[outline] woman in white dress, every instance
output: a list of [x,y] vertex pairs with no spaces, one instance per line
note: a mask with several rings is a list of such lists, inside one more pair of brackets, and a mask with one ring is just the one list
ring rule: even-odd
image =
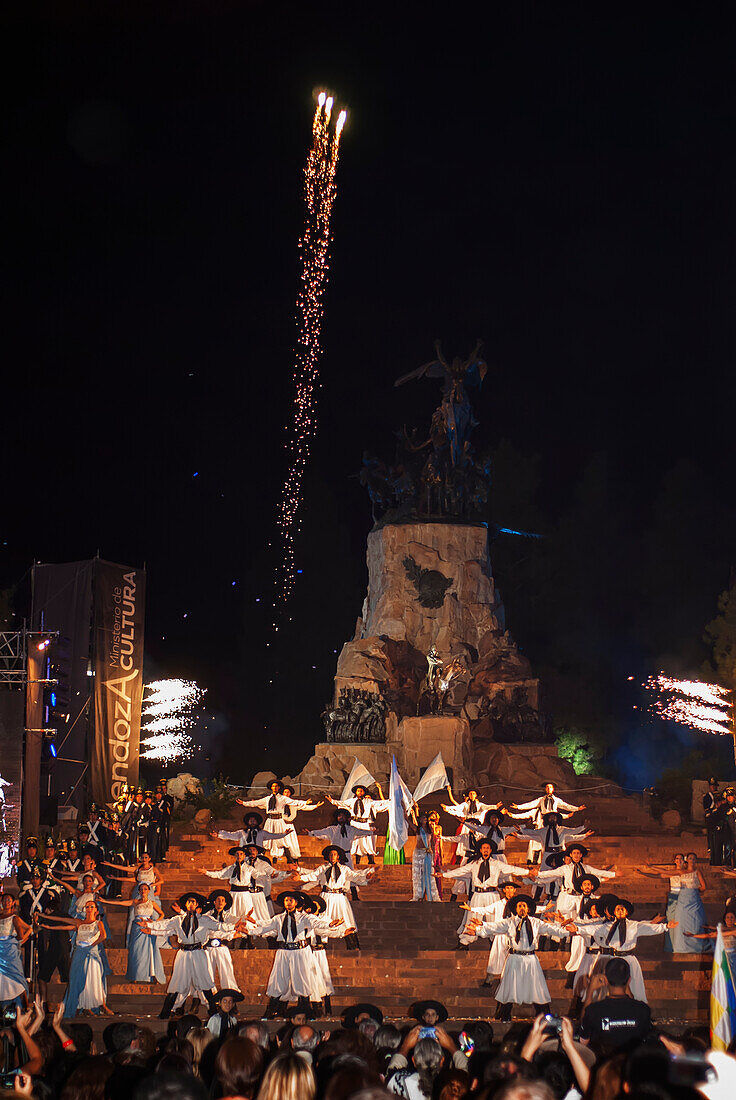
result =
[[[344,850],[335,845],[329,845],[322,850],[322,855],[326,862],[312,871],[301,870],[298,875],[302,883],[317,883],[326,904],[325,917],[329,920],[342,919],[344,928],[355,930],[356,925],[354,914],[348,896],[351,884],[368,885],[370,881],[375,881],[375,868],[367,867],[364,871],[354,870],[347,865],[347,856]],[[353,931],[345,936],[348,949],[360,949],[357,933]]]
[[497,1019],[504,1021],[511,1020],[512,1004],[533,1004],[537,1014],[548,1012],[551,998],[541,965],[536,953],[540,936],[549,936],[556,939],[569,937],[575,926],[559,918],[560,923],[555,924],[535,918],[536,904],[529,895],[518,894],[512,900],[509,907],[512,913],[510,917],[492,922],[484,921],[477,917],[471,917],[465,932],[485,938],[491,935],[508,935],[510,943],[510,949],[495,998],[499,1004]]
[[69,982],[64,997],[64,1017],[69,1018],[81,1014],[85,1015],[96,1014],[115,1015],[107,1005],[107,979],[110,969],[102,949],[106,935],[96,902],[91,900],[86,903],[84,920],[76,920],[69,918],[49,924],[47,916],[38,922],[40,926],[55,931],[62,927],[72,930],[76,933],[74,950],[71,958]]

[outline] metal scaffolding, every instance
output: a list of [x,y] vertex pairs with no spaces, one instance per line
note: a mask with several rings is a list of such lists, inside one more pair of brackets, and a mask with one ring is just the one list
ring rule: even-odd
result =
[[25,687],[27,679],[26,664],[26,631],[15,631],[13,632],[0,632],[0,689],[21,690]]

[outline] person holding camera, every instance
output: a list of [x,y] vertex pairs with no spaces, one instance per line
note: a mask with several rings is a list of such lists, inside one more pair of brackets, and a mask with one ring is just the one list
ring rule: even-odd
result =
[[606,996],[585,1008],[581,1022],[581,1037],[589,1044],[599,1057],[610,1055],[616,1051],[642,1041],[652,1029],[651,1011],[647,1002],[633,998],[627,991],[631,977],[631,969],[626,959],[615,957],[605,962],[604,973],[608,987]]

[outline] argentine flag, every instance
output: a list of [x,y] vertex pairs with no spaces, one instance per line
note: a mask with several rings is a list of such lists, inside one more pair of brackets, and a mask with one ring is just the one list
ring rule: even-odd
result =
[[710,1002],[711,1047],[717,1051],[726,1051],[736,1031],[736,990],[727,953],[724,947],[721,925],[719,923],[714,953]]
[[398,773],[395,755],[393,755],[389,790],[389,819],[387,843],[398,852],[403,848],[408,838],[408,828],[407,817],[412,805],[412,795]]

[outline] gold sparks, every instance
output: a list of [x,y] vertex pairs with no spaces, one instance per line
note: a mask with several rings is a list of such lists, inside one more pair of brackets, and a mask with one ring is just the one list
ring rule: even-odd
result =
[[730,718],[731,703],[729,691],[719,685],[700,681],[675,679],[661,674],[655,677],[650,677],[643,686],[657,695],[652,705],[655,712],[661,718],[674,721],[700,731],[723,735],[732,733]]
[[288,457],[288,467],[278,509],[278,522],[282,545],[282,559],[277,568],[276,601],[284,604],[292,594],[296,578],[295,559],[295,538],[300,526],[300,509],[303,479],[317,425],[316,397],[319,386],[320,333],[323,314],[323,299],[329,272],[330,221],[336,190],[335,179],[339,153],[340,137],[346,120],[346,110],[340,112],[335,125],[330,127],[334,98],[321,91],[312,124],[312,143],[304,170],[305,226],[299,245],[302,267],[301,283],[296,304],[297,339],[293,372],[294,393],[292,422],[287,427],[286,449]]

